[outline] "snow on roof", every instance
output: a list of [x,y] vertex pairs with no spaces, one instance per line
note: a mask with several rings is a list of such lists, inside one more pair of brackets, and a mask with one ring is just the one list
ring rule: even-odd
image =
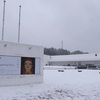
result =
[[50,56],[49,62],[53,62],[56,61],[54,62],[59,61],[94,61],[98,60],[96,61],[100,60],[100,53],[96,54],[98,53],[94,54],[84,54],[70,55],[64,55],[54,56]]

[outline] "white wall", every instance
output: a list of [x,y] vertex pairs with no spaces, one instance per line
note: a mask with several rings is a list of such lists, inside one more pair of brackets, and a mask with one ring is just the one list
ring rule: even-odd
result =
[[49,65],[50,57],[49,55],[44,55],[44,66],[47,65]]
[[24,85],[36,83],[40,83],[43,82],[43,75],[6,75],[8,76],[4,75],[0,75],[0,86],[11,86],[20,85]]
[[6,42],[0,41],[0,55],[5,55],[16,56],[29,57],[43,57],[43,47],[41,46],[32,45],[24,44],[16,43]]
[[[4,75],[0,74],[0,86],[15,85],[30,84],[43,82],[43,59],[44,55],[43,54],[43,49],[45,49],[41,46],[38,46],[25,44],[15,43],[3,41],[0,41],[0,54],[1,58],[3,55],[5,58],[8,57],[29,57],[36,58],[36,59],[37,64],[34,66],[38,68],[35,68],[36,73],[35,74],[23,75],[19,74],[17,75],[15,74],[14,76],[14,73],[11,75],[8,73]],[[40,65],[40,69],[39,67]]]

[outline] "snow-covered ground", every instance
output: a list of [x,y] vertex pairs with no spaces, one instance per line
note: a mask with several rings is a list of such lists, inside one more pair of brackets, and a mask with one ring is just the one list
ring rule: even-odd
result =
[[77,72],[79,71],[74,69],[70,70],[64,70],[64,72],[58,72],[57,68],[56,70],[44,70],[44,82],[40,84],[33,84],[21,86],[16,86],[0,87],[0,100],[100,100],[100,73],[99,75],[100,70],[82,70],[82,72]]

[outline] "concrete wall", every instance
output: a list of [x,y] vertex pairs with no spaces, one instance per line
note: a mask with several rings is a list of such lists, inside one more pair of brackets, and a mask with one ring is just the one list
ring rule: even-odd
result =
[[0,55],[4,55],[17,56],[30,57],[41,57],[42,59],[43,55],[43,47],[32,45],[24,44],[16,43],[6,42],[0,41]]
[[[9,58],[9,56],[16,57],[28,57],[39,58],[40,60],[40,65],[41,63],[40,68],[40,69],[39,73],[35,74],[27,75],[11,75],[7,74],[9,75],[4,75],[0,74],[0,86],[15,85],[30,84],[43,82],[43,56],[44,58],[43,52],[43,48],[42,46],[38,46],[25,44],[15,43],[3,41],[0,41],[0,56],[4,56],[4,57],[8,56]],[[37,64],[36,68],[38,66]]]

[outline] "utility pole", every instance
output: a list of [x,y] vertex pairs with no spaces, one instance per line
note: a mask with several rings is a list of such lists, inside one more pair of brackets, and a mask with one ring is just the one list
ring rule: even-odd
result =
[[3,17],[2,30],[2,42],[4,38],[4,28],[5,16],[5,6],[6,0],[4,0],[3,13]]
[[19,7],[19,17],[18,30],[18,44],[20,41],[20,27],[21,15],[21,4]]

